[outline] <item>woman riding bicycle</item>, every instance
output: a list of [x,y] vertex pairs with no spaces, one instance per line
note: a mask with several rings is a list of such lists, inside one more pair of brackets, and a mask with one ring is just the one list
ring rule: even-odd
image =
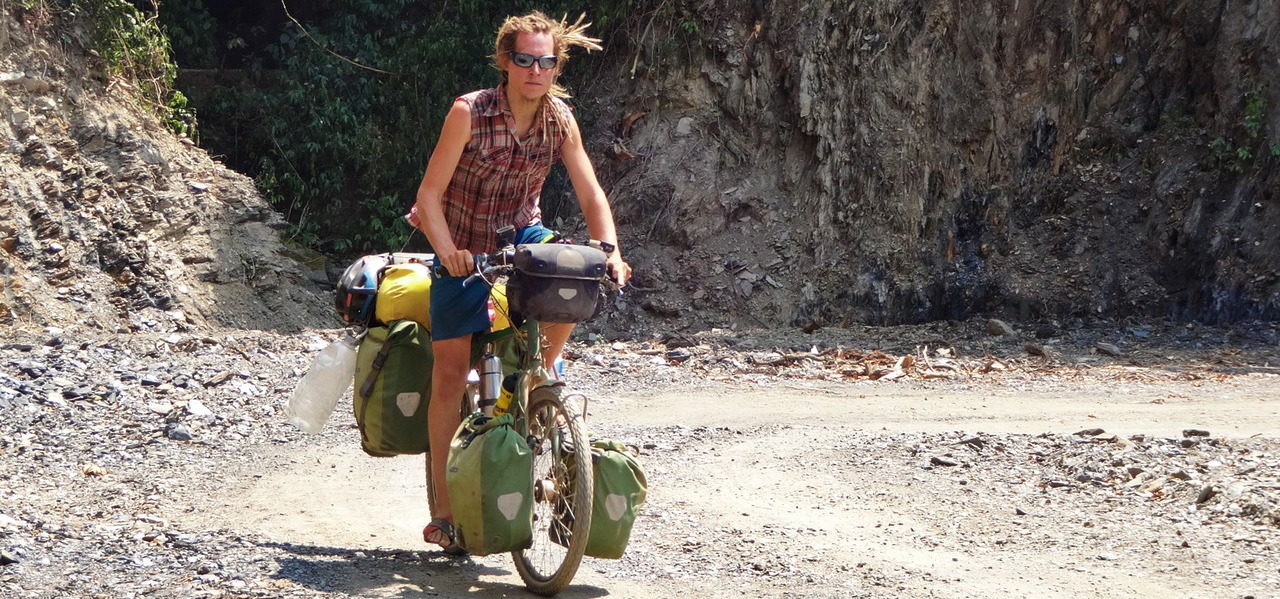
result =
[[[585,218],[590,237],[617,245],[615,227],[608,201],[585,150],[579,126],[564,99],[569,96],[556,80],[567,60],[570,46],[599,49],[598,40],[584,36],[585,24],[553,20],[536,11],[523,16],[507,18],[498,31],[492,58],[502,77],[499,86],[458,96],[450,109],[420,185],[410,221],[416,221],[450,275],[433,281],[430,306],[434,360],[428,418],[432,486],[437,511],[423,532],[425,540],[449,548],[455,543],[451,507],[445,487],[445,467],[450,441],[460,422],[457,401],[463,395],[470,364],[472,335],[489,328],[487,285],[463,283],[474,268],[472,254],[494,251],[497,244],[496,229],[509,225],[517,228],[515,243],[539,243],[557,237],[540,223],[539,198],[542,187],[556,159],[564,163]],[[572,324],[553,324],[543,329],[548,345],[542,356],[545,364],[555,364],[572,330]],[[610,275],[622,286],[630,276],[630,269],[617,249],[607,258]]]

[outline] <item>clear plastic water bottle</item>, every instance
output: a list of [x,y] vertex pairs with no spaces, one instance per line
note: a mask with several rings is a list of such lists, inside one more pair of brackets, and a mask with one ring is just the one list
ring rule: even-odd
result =
[[305,432],[313,434],[320,432],[331,414],[338,400],[353,383],[356,360],[356,338],[349,335],[331,343],[321,351],[297,385],[289,401],[286,413],[289,423]]

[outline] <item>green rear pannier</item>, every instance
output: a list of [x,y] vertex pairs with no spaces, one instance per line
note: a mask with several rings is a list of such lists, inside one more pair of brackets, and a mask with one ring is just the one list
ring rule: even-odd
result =
[[361,433],[362,447],[366,453],[375,456],[384,456],[425,453],[428,448],[427,409],[430,393],[433,360],[428,330],[412,320],[397,320],[384,327],[370,328],[358,348],[354,390],[354,414]]
[[620,558],[626,548],[638,508],[645,500],[647,485],[645,476],[632,451],[621,443],[611,440],[595,440],[591,442],[594,483],[592,517],[585,554],[592,557],[613,559]]
[[528,548],[532,541],[532,474],[533,456],[526,439],[513,429],[511,414],[489,418],[477,413],[464,420],[451,443],[447,463],[446,479],[449,499],[452,507],[457,541],[467,552],[479,556]]

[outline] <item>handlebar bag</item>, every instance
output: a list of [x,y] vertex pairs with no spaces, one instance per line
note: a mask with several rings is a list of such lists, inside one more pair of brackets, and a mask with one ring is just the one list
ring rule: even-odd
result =
[[532,525],[533,457],[528,441],[513,428],[511,413],[491,418],[475,412],[460,425],[450,446],[446,464],[446,480],[449,499],[452,506],[457,542],[472,555],[480,556],[524,549],[532,545]]
[[519,314],[544,322],[559,323],[578,323],[590,319],[595,313],[601,290],[600,285],[607,273],[605,253],[592,247],[566,244],[524,244],[517,246],[514,258],[514,271],[508,282],[507,294],[512,309]]
[[425,453],[428,448],[427,423],[427,408],[430,396],[433,359],[429,335],[425,327],[411,319],[392,321],[387,327],[371,327],[358,347],[353,401],[354,415],[361,434],[362,450],[375,457]]

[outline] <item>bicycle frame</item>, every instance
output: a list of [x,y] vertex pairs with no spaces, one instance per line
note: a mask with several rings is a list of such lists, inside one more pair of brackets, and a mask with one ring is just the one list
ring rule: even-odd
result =
[[[548,379],[548,373],[544,367],[541,351],[543,347],[541,325],[537,320],[527,319],[513,330],[514,342],[523,344],[523,349],[519,361],[519,366],[516,371],[519,375],[510,410],[514,417],[517,428],[522,434],[528,435],[528,425],[524,418],[534,378]],[[480,335],[480,341],[483,347],[498,342],[506,335],[504,330]],[[473,410],[479,406],[468,406]],[[509,374],[504,372],[504,377]]]

